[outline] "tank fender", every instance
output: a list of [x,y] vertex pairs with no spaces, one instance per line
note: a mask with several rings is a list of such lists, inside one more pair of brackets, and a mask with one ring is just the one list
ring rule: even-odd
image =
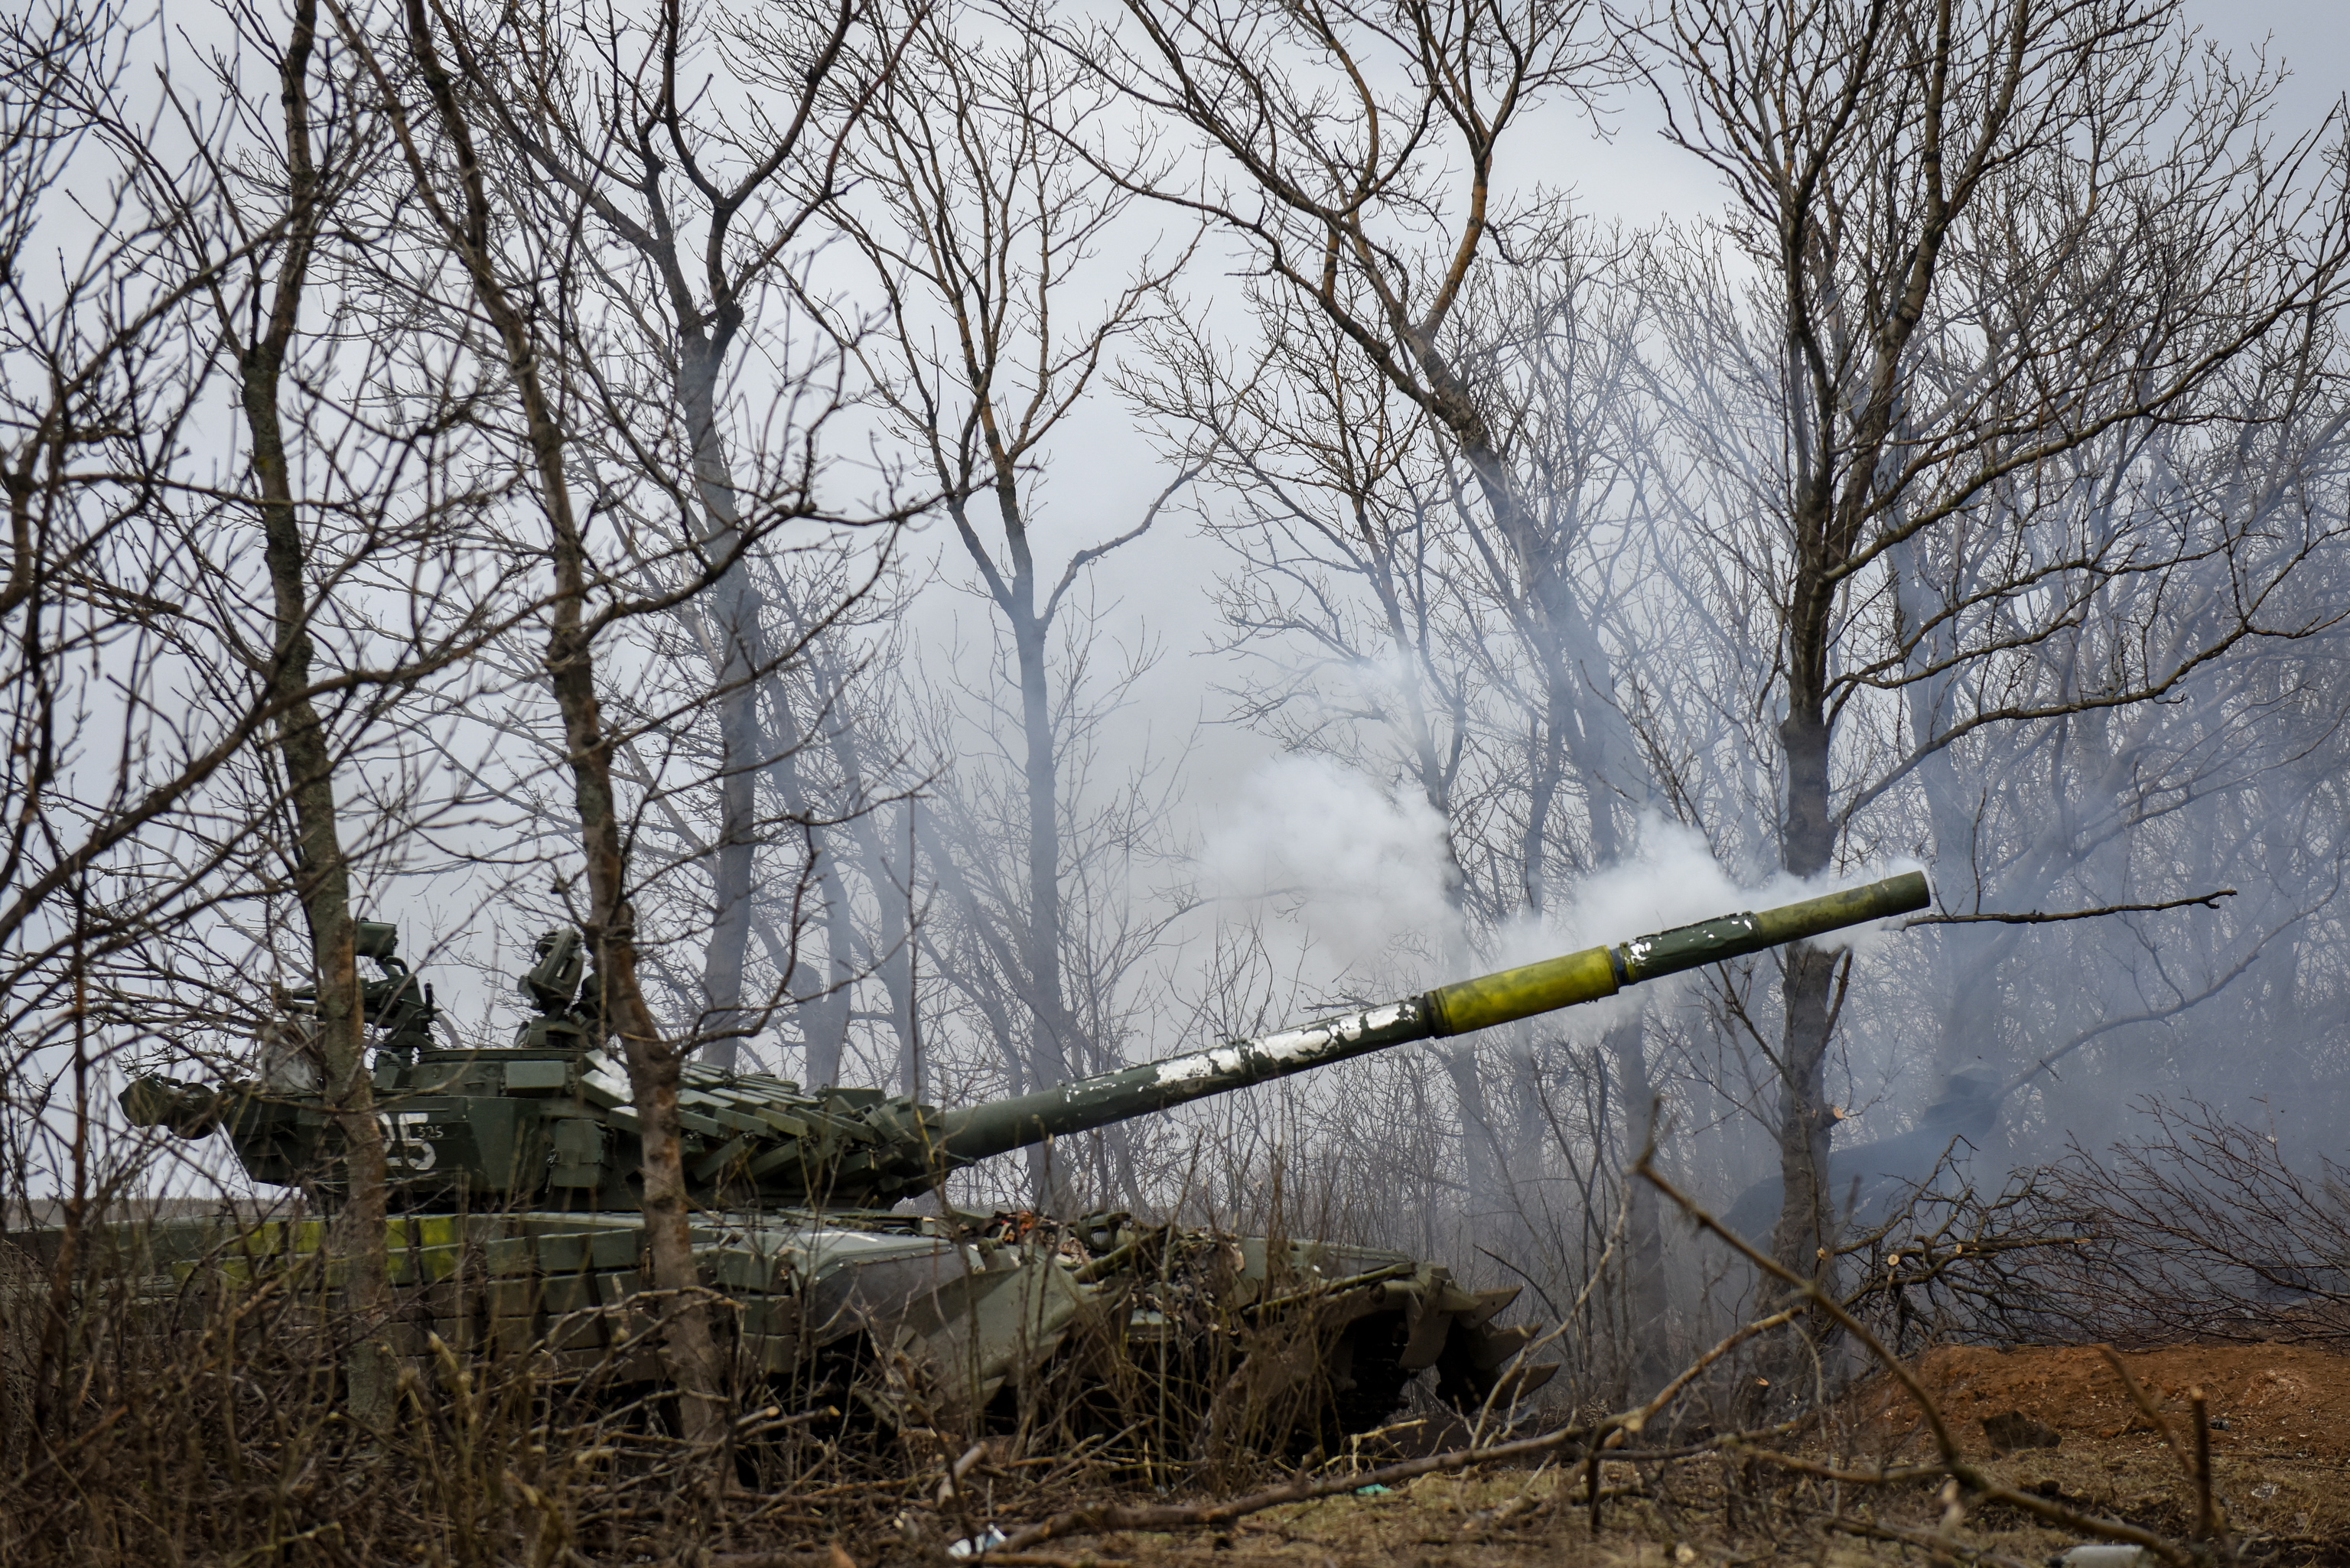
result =
[[1490,1399],[1500,1405],[1520,1399],[1545,1385],[1559,1370],[1556,1363],[1510,1365],[1541,1334],[1537,1326],[1523,1324],[1497,1330],[1464,1318],[1455,1318],[1444,1348],[1437,1360],[1439,1397],[1459,1408],[1472,1408]]
[[1495,1374],[1540,1334],[1535,1325],[1521,1324],[1501,1329],[1469,1327],[1464,1324],[1461,1328],[1465,1360],[1482,1375]]
[[1471,1304],[1461,1310],[1460,1314],[1463,1325],[1469,1327],[1482,1327],[1514,1303],[1523,1291],[1523,1286],[1504,1286],[1471,1293]]
[[940,1288],[909,1313],[899,1347],[947,1395],[983,1405],[1010,1376],[1039,1367],[1058,1348],[1071,1323],[1100,1290],[1079,1282],[1048,1253],[1033,1251],[1016,1267],[970,1273]]
[[1446,1309],[1446,1294],[1454,1293],[1448,1280],[1439,1280],[1419,1292],[1407,1309],[1407,1340],[1399,1354],[1399,1366],[1407,1373],[1417,1373],[1435,1364],[1446,1346],[1455,1315]]

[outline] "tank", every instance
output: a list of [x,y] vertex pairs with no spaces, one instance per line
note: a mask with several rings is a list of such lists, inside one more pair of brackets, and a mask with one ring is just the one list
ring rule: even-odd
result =
[[[1520,1399],[1550,1378],[1532,1326],[1497,1324],[1517,1289],[1471,1290],[1439,1262],[1378,1249],[1143,1224],[1123,1211],[1065,1217],[899,1207],[939,1189],[952,1172],[1024,1147],[1412,1042],[1458,1035],[1612,995],[1639,982],[1925,907],[1926,879],[1914,874],[1759,913],[1740,913],[1517,968],[1296,1027],[977,1105],[942,1108],[870,1088],[821,1087],[687,1063],[679,1096],[694,1250],[742,1385],[786,1385],[800,1402],[858,1400],[900,1426],[1004,1406],[1058,1362],[1077,1364],[1077,1387],[1125,1381],[1194,1421],[1244,1406],[1257,1434],[1363,1431],[1385,1421],[1414,1379],[1433,1369],[1439,1397],[1461,1407]],[[521,987],[536,1010],[506,1049],[452,1049],[437,1042],[432,995],[398,958],[391,927],[367,923],[359,949],[381,972],[365,984],[375,1044],[373,1083],[389,1161],[395,1352],[425,1358],[432,1342],[528,1352],[569,1373],[624,1379],[655,1377],[639,1257],[639,1126],[627,1075],[597,1021],[578,933],[549,932]],[[120,1096],[128,1118],[192,1139],[224,1132],[255,1182],[299,1189],[329,1208],[341,1191],[340,1136],[319,1095],[296,1013],[263,1048],[257,1077],[213,1085],[141,1077]],[[219,1254],[220,1232],[184,1221],[147,1232],[145,1272],[182,1280]],[[237,1267],[286,1266],[320,1250],[325,1226],[314,1220],[239,1230]]]

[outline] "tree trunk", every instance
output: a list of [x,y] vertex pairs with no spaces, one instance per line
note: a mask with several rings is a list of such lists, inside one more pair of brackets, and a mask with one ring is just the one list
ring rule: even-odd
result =
[[[62,1196],[57,1251],[50,1267],[36,1351],[31,1361],[32,1381],[26,1456],[34,1445],[48,1445],[54,1453],[72,1438],[59,1425],[62,1412],[72,1407],[74,1307],[88,1208],[90,1123],[87,977],[88,901],[86,882],[75,884],[73,1103],[69,1185]],[[9,1434],[0,1433],[0,1452],[10,1450]],[[8,1360],[17,1354],[12,1336]],[[35,1222],[28,1205],[26,1224]]]
[[1487,1236],[1484,1227],[1492,1215],[1508,1211],[1508,1186],[1475,1044],[1462,1044],[1440,1051],[1439,1058],[1451,1083],[1459,1109],[1467,1208],[1467,1229],[1471,1241]]
[[[1628,742],[1607,732],[1623,722],[1595,692],[1584,701],[1589,671],[1604,667],[1605,654],[1575,599],[1572,583],[1555,556],[1555,540],[1542,530],[1482,414],[1451,369],[1423,349],[1422,361],[1439,389],[1438,408],[1510,550],[1518,580],[1513,619],[1541,673],[1544,692],[1543,728],[1529,784],[1529,817],[1522,842],[1521,880],[1527,913],[1538,919],[1546,912],[1550,846],[1547,819],[1564,782],[1565,763],[1571,758],[1585,784],[1595,859],[1606,862],[1620,858],[1627,841],[1615,819],[1617,804],[1611,778],[1618,760],[1610,752],[1629,753]],[[1627,1101],[1627,1116],[1645,1114],[1646,1096],[1636,1112]]]
[[[847,826],[878,903],[876,917],[879,929],[870,961],[888,998],[890,1024],[896,1042],[897,1075],[900,1093],[920,1099],[922,1077],[914,992],[914,913],[912,903],[917,849],[912,799],[899,802],[904,827],[885,839],[872,811],[858,811]],[[847,799],[863,802],[867,774],[854,727],[845,722],[828,726],[826,735],[841,773]],[[832,688],[835,680],[819,659],[816,662],[817,678]],[[903,878],[896,872],[902,853]]]
[[811,1082],[825,1085],[838,1084],[852,1018],[857,962],[855,936],[846,885],[839,873],[837,856],[827,847],[822,836],[810,836],[823,914],[827,964],[821,995],[810,1002],[808,1033]]
[[714,340],[696,331],[681,335],[678,393],[685,416],[696,484],[707,516],[703,545],[710,556],[728,563],[711,590],[712,620],[717,639],[713,697],[720,741],[718,829],[712,853],[712,907],[703,973],[706,1010],[700,1030],[703,1059],[728,1071],[738,1066],[742,1039],[752,1022],[743,1010],[757,846],[756,783],[763,762],[757,707],[759,677],[765,670],[759,599],[740,554],[743,545],[739,504],[717,423],[715,400],[723,347],[733,333],[722,329]]
[[[786,810],[806,823],[808,872],[816,883],[826,934],[827,972],[813,994],[795,984],[805,1052],[803,1077],[811,1087],[837,1084],[852,1014],[855,940],[847,891],[826,829],[814,826],[817,815],[801,781],[797,760],[807,738],[798,726],[785,682],[780,671],[766,671],[764,679],[773,726],[758,738],[770,759],[764,769]],[[778,961],[778,973],[797,970],[804,961],[798,929],[785,934],[789,947]]]
[[[1651,1185],[1627,1174],[1625,1293],[1629,1340],[1627,1371],[1631,1400],[1646,1399],[1666,1382],[1681,1365],[1675,1346],[1665,1261],[1664,1238],[1657,1191]],[[1602,1040],[1617,1085],[1627,1154],[1638,1150],[1654,1133],[1658,1100],[1644,1053],[1645,1008],[1610,1027]]]
[[868,877],[880,901],[879,973],[889,999],[892,1028],[898,1043],[899,1092],[919,1102],[924,1092],[924,1072],[916,1012],[913,889],[916,858],[912,799],[899,804],[908,819],[901,838],[905,846],[903,890],[895,898],[896,878],[889,873],[892,862],[868,816],[858,819],[865,831],[860,841],[868,859]]
[[[1613,1073],[1623,1133],[1627,1209],[1624,1272],[1628,1355],[1625,1370],[1632,1399],[1647,1398],[1677,1370],[1659,1196],[1649,1184],[1628,1175],[1633,1157],[1655,1132],[1659,1106],[1645,1054],[1646,993],[1636,992],[1627,1001],[1633,1011],[1604,1032],[1600,1047]],[[1594,691],[1590,704],[1570,705],[1564,693],[1554,688],[1552,710],[1562,742],[1574,760],[1586,794],[1595,861],[1618,865],[1634,846],[1635,832],[1627,832],[1618,814],[1630,815],[1633,803],[1617,793],[1648,796],[1647,769],[1637,764],[1628,728],[1620,712]],[[1575,665],[1586,673],[1600,668],[1604,654],[1587,622],[1570,605],[1567,634]],[[1602,1126],[1596,1134],[1603,1141],[1609,1130]]]
[[[1046,665],[1047,628],[1037,618],[1031,601],[1018,605],[1013,621],[1021,691],[1025,800],[1028,819],[1027,875],[1030,906],[1027,952],[1032,1004],[1036,1014],[1035,1070],[1044,1082],[1074,1076],[1062,973],[1063,913],[1058,879],[1061,852],[1057,804],[1056,748],[1050,708]],[[1023,581],[1016,586],[1025,599],[1033,599],[1033,583]]]
[[[1047,664],[1050,621],[1037,611],[1035,565],[1011,474],[999,472],[996,495],[1014,569],[999,601],[1013,637],[1021,701],[1024,791],[1027,819],[1026,873],[1029,909],[1022,956],[1027,971],[1022,978],[1032,1030],[1026,1069],[1031,1089],[1074,1078],[1076,1035],[1066,1005],[1062,964],[1064,916],[1058,878],[1062,851],[1058,814],[1057,748],[1051,707]],[[1059,1212],[1074,1196],[1068,1167],[1047,1144],[1033,1147],[1027,1154],[1034,1202],[1047,1212]]]
[[504,286],[489,252],[492,215],[472,133],[434,44],[425,0],[406,0],[404,10],[411,48],[456,161],[455,182],[464,201],[462,217],[440,203],[430,167],[413,166],[420,189],[469,278],[476,302],[498,336],[522,410],[541,502],[548,516],[554,588],[546,663],[561,718],[582,836],[588,903],[585,934],[595,961],[602,1024],[622,1043],[639,1130],[644,1229],[650,1273],[656,1290],[671,1293],[663,1341],[669,1375],[679,1387],[688,1438],[703,1445],[723,1440],[726,1428],[719,1386],[719,1362],[691,1250],[688,1194],[681,1164],[678,1096],[682,1054],[663,1039],[644,998],[638,972],[633,909],[628,896],[626,843],[613,782],[611,736],[602,727],[587,608],[589,562],[568,489],[564,432],[547,396],[529,322]]
[[314,656],[307,549],[293,494],[279,399],[286,355],[297,326],[307,267],[325,213],[311,145],[307,74],[316,42],[317,0],[297,0],[280,74],[290,181],[288,236],[265,328],[241,354],[241,400],[249,434],[274,603],[274,693],[277,734],[296,832],[294,886],[310,930],[319,1054],[326,1097],[344,1138],[348,1194],[334,1218],[335,1251],[343,1261],[347,1307],[356,1334],[346,1367],[349,1409],[361,1426],[379,1429],[393,1407],[392,1359],[377,1336],[390,1312],[385,1154],[365,1059],[365,1018],[357,965],[348,867],[339,838],[332,747],[308,691]]
[[[1773,1241],[1773,1255],[1783,1266],[1806,1277],[1824,1278],[1829,1271],[1834,1196],[1826,1190],[1827,1160],[1833,1120],[1826,1104],[1825,1080],[1835,952],[1799,941],[1784,953],[1784,1025],[1780,1055],[1780,1096],[1777,1133],[1784,1202]],[[1817,697],[1798,694],[1780,731],[1787,776],[1787,805],[1782,837],[1783,867],[1798,877],[1814,877],[1829,867],[1832,846],[1828,782],[1830,729]]]

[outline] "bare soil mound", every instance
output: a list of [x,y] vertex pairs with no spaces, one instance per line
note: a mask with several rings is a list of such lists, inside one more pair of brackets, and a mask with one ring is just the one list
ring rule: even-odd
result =
[[[2211,1418],[2214,1454],[2350,1464],[2350,1355],[2303,1346],[2199,1345],[2122,1353],[2121,1358],[2182,1441],[2189,1438],[2189,1390],[2202,1387]],[[2031,1346],[2010,1349],[1952,1345],[1937,1348],[1912,1364],[1969,1453],[1980,1456],[1992,1451],[1982,1421],[2013,1411],[2054,1429],[2066,1449],[2119,1452],[2160,1447],[2160,1438],[2095,1346]],[[1864,1385],[1845,1405],[1866,1447],[1914,1450],[1926,1436],[1911,1402],[1896,1383],[1880,1377]]]

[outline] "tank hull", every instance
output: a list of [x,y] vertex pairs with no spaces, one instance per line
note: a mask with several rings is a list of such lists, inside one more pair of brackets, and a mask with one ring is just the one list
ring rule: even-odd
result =
[[[1508,1401],[1539,1388],[1555,1368],[1519,1364],[1532,1330],[1492,1326],[1516,1291],[1468,1291],[1440,1267],[1384,1250],[1127,1223],[1121,1215],[1063,1224],[1024,1213],[962,1215],[785,1210],[701,1216],[692,1231],[700,1282],[713,1302],[738,1405],[806,1416],[860,1412],[891,1428],[939,1430],[1017,1419],[1039,1400],[1097,1406],[1100,1427],[1118,1420],[1115,1390],[1140,1390],[1156,1423],[1184,1442],[1224,1403],[1253,1444],[1366,1430],[1384,1423],[1422,1373],[1456,1406]],[[376,1334],[423,1379],[440,1376],[446,1355],[498,1358],[548,1383],[622,1388],[662,1384],[660,1323],[672,1303],[648,1288],[637,1216],[526,1210],[504,1213],[407,1213],[387,1222],[394,1309]],[[339,1306],[322,1219],[187,1219],[93,1226],[87,1239],[95,1270],[128,1281],[149,1307],[211,1314],[254,1289],[291,1284],[331,1315]],[[41,1230],[9,1239],[46,1262],[58,1232]]]

